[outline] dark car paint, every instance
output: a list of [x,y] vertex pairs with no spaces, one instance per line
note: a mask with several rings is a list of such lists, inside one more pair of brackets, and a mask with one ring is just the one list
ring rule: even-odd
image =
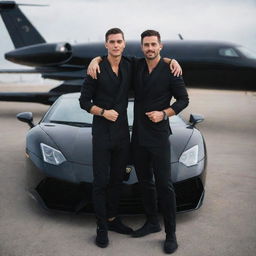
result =
[[[29,189],[41,204],[43,204],[46,208],[72,211],[76,211],[71,199],[69,206],[63,206],[64,200],[62,197],[66,198],[69,190],[73,192],[68,197],[74,192],[74,200],[80,205],[82,198],[80,194],[81,188],[84,194],[84,189],[90,194],[93,179],[92,162],[91,131],[91,127],[79,127],[75,126],[44,122],[54,112],[59,101],[63,104],[65,98],[72,99],[77,99],[79,95],[78,93],[62,95],[48,111],[39,123],[27,132],[26,151],[28,156],[27,165]],[[177,190],[177,211],[187,211],[199,208],[203,201],[207,159],[206,156],[206,147],[201,133],[195,128],[181,120],[171,124],[173,133],[170,137],[171,147],[171,159],[172,179]],[[133,206],[138,208],[135,212],[142,208],[139,202],[138,182],[133,165],[129,165],[132,169],[128,180],[124,181],[125,187],[123,200],[121,204],[123,213],[133,213]],[[40,146],[40,143],[44,143],[62,152],[67,161],[59,165],[54,165],[44,162]],[[178,161],[181,153],[195,145],[199,146],[198,164],[188,167]],[[92,211],[91,203],[87,203],[88,208],[82,207],[83,211]],[[53,202],[51,190],[56,196],[57,203]]]

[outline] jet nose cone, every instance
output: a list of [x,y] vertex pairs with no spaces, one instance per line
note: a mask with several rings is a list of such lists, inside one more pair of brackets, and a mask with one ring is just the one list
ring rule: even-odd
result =
[[20,64],[31,66],[43,66],[58,65],[66,63],[72,56],[72,52],[71,45],[65,43],[54,43],[46,44],[48,43],[39,44],[18,48],[5,54],[6,59],[15,63]]
[[13,61],[17,56],[17,54],[15,54],[15,51],[12,51],[5,53],[4,57],[5,55],[5,59],[10,60],[8,61]]

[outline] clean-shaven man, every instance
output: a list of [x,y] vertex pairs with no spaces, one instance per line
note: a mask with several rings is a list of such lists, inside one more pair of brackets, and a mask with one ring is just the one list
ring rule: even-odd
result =
[[94,177],[93,186],[93,203],[97,221],[96,245],[103,248],[107,246],[109,242],[108,235],[108,229],[123,234],[131,234],[132,229],[123,224],[117,214],[123,179],[128,158],[130,138],[127,117],[128,91],[131,81],[131,63],[121,56],[125,46],[125,44],[123,32],[118,28],[114,28],[107,31],[105,37],[105,44],[108,54],[106,58],[104,58],[100,64],[101,71],[96,81],[89,76],[86,77],[83,86],[81,90],[80,103],[81,108],[94,115],[92,127],[93,163],[93,173]]

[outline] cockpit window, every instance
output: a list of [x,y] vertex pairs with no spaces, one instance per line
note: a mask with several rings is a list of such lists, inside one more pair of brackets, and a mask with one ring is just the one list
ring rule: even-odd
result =
[[256,59],[256,52],[243,46],[237,46],[239,47],[235,47],[240,51],[241,51],[243,55],[244,55],[248,58],[252,59]]
[[219,53],[221,56],[228,57],[239,57],[238,53],[234,50],[236,49],[230,48],[221,48],[220,50],[219,48]]

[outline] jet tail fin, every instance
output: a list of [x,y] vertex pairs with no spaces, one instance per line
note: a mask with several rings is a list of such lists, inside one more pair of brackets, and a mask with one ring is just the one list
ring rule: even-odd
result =
[[44,38],[42,36],[30,22],[27,18],[22,12],[18,6],[14,1],[0,1],[0,13],[2,17],[4,23],[7,29],[15,48],[18,48],[35,44],[44,43],[46,42]]

